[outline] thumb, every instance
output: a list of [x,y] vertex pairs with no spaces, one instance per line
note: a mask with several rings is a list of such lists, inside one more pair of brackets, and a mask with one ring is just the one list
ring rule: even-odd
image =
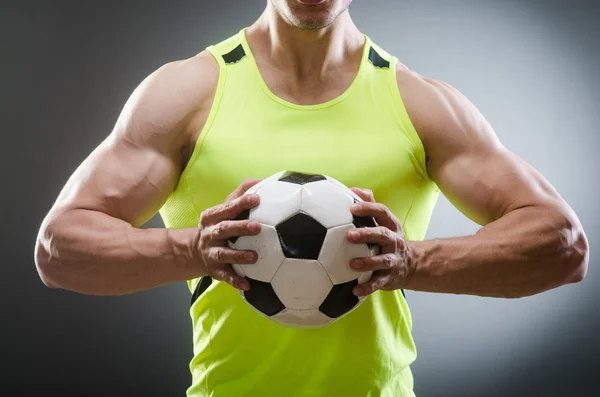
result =
[[367,202],[375,202],[374,196],[372,191],[369,189],[362,189],[354,187],[350,189],[362,199]]
[[233,192],[229,194],[225,200],[225,202],[227,202],[233,200],[242,196],[248,190],[252,187],[258,183],[262,181],[262,179],[245,179]]

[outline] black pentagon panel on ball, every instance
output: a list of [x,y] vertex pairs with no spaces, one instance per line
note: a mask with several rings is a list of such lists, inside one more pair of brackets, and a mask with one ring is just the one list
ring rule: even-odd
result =
[[317,260],[327,232],[326,228],[312,217],[303,212],[299,212],[276,226],[276,228],[284,255],[288,258],[292,258],[313,260]]
[[358,304],[359,300],[357,296],[352,293],[353,288],[358,284],[358,280],[353,280],[346,283],[335,285],[333,287],[329,294],[320,306],[319,311],[331,318],[337,318],[351,310]]
[[[356,228],[375,227],[376,227],[376,223],[372,217],[364,216],[353,216],[353,223]],[[377,246],[377,244],[373,243],[367,243],[368,247],[371,249]],[[357,202],[355,199],[355,203]]]
[[321,181],[327,179],[323,175],[313,174],[307,174],[298,172],[288,171],[279,179],[279,181],[302,185],[313,182]]
[[236,217],[233,220],[239,221],[244,220],[248,220],[250,215],[250,210],[248,209],[246,209]]
[[[250,215],[250,210],[248,209],[249,210],[244,210],[244,211],[232,220],[237,221],[248,220]],[[237,236],[233,236],[235,237],[231,237],[227,240],[229,241],[233,244],[235,244],[235,243],[239,237]]]
[[353,216],[353,223],[356,228],[374,227],[377,225],[372,217],[364,216]]
[[244,296],[248,303],[261,312],[268,316],[272,316],[284,310],[285,306],[278,297],[275,292],[270,283],[263,282],[251,279],[247,277],[251,287],[249,291],[244,291]]

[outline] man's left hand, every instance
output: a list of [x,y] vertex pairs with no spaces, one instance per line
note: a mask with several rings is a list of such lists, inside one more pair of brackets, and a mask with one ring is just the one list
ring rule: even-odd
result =
[[350,265],[353,270],[360,271],[374,271],[371,279],[366,282],[355,287],[353,291],[356,296],[367,296],[378,290],[390,291],[404,288],[414,272],[414,267],[411,262],[409,247],[405,239],[404,233],[400,222],[385,205],[375,202],[372,191],[366,189],[352,188],[351,190],[364,200],[351,206],[352,215],[373,217],[377,223],[376,227],[361,228],[350,231],[347,237],[351,243],[372,243],[377,244],[382,248],[378,256],[351,259]]

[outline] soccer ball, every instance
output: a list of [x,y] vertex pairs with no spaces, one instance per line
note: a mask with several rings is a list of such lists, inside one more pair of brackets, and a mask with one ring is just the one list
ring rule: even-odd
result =
[[350,269],[350,259],[378,255],[379,247],[374,244],[354,244],[347,241],[347,233],[355,228],[376,226],[372,217],[354,217],[350,211],[350,205],[363,200],[342,183],[328,176],[283,171],[265,179],[247,191],[260,196],[260,205],[241,214],[236,220],[252,219],[261,223],[261,232],[257,235],[232,238],[227,242],[231,248],[256,251],[258,255],[257,263],[248,265],[233,265],[235,272],[249,281],[251,288],[248,292],[238,290],[246,302],[258,313],[275,322],[288,327],[305,328],[322,327],[342,318],[356,308],[364,299],[355,296],[352,292],[353,287],[370,279],[372,272],[358,272]]

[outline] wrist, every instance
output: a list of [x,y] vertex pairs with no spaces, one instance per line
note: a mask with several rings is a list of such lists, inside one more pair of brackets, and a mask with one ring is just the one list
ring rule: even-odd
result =
[[410,286],[418,265],[418,246],[412,241],[406,241],[405,259],[404,262],[406,267],[404,284],[402,288],[405,289],[411,289]]
[[418,281],[421,275],[425,272],[427,252],[427,248],[431,241],[407,241],[406,259],[405,261],[407,269],[404,288],[411,290],[418,290]]
[[186,239],[187,245],[185,251],[187,255],[185,261],[186,265],[194,274],[194,278],[206,276],[207,274],[205,263],[200,250],[200,240],[201,232],[200,228],[191,228],[187,229],[183,229],[190,235]]
[[199,228],[171,229],[165,229],[166,238],[165,257],[169,259],[176,270],[178,281],[188,280],[206,275],[205,266],[198,248],[198,241],[200,234]]

